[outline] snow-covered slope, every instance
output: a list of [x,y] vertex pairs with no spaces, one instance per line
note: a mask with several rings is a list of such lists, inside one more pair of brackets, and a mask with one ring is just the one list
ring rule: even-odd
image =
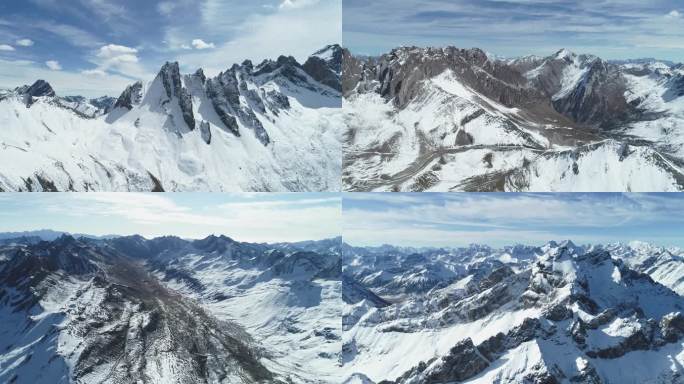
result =
[[0,95],[0,161],[5,165],[0,171],[0,190],[5,191],[135,191],[324,191],[340,189],[342,121],[340,111],[339,70],[340,46],[328,46],[301,66],[294,58],[282,56],[276,61],[265,61],[256,66],[248,61],[231,67],[214,78],[206,78],[201,69],[190,75],[181,75],[178,63],[166,63],[153,81],[135,83],[128,87],[110,108],[107,100],[93,100],[87,103],[79,97],[59,98],[45,81]]
[[20,238],[0,245],[0,381],[22,383],[328,383],[337,382],[338,358],[341,350],[339,253],[320,254],[302,250],[293,244],[285,251],[281,245],[238,243],[224,236],[191,241],[170,237],[147,240],[138,236],[100,240],[63,236],[51,242]]
[[478,49],[403,47],[376,58],[357,58],[346,51],[343,68],[344,122],[347,128],[344,147],[343,189],[353,191],[677,191],[684,189],[684,142],[679,131],[683,100],[681,67],[661,63],[611,63],[590,55],[580,55],[564,50],[546,58],[531,56],[510,60],[494,59]]
[[[566,240],[560,244],[551,242],[541,247],[508,247],[497,250],[484,246],[413,253],[346,247],[343,258],[344,336],[343,359],[346,382],[374,383],[681,383],[684,354],[684,298],[674,291],[678,282],[663,271],[683,262],[675,257],[682,250],[661,248],[638,242],[605,246],[577,246]],[[427,279],[417,276],[415,270],[442,271],[437,278]],[[365,295],[349,295],[344,293],[366,291]]]

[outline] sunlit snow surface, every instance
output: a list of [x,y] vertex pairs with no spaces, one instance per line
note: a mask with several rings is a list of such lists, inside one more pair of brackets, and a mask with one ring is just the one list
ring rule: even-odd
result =
[[[480,248],[448,249],[425,252],[421,258],[397,249],[382,251],[353,248],[345,255],[344,274],[387,300],[388,306],[378,306],[368,298],[355,303],[345,302],[343,326],[345,383],[374,383],[403,377],[397,383],[421,383],[425,377],[413,369],[425,361],[424,372],[429,373],[447,367],[443,361],[457,343],[469,337],[476,346],[500,333],[506,334],[519,327],[527,320],[540,319],[540,335],[521,342],[489,362],[486,368],[459,383],[523,383],[550,373],[563,383],[571,383],[570,377],[585,377],[591,370],[603,382],[632,384],[643,383],[679,383],[684,370],[684,344],[681,339],[645,347],[627,347],[639,334],[652,332],[652,321],[679,316],[684,306],[684,297],[680,296],[684,252],[677,248],[663,248],[640,242],[602,246],[576,246],[570,242],[552,242],[542,247],[520,248],[518,252]],[[445,268],[450,271],[424,289],[418,289],[408,277],[413,275],[415,268]],[[501,267],[516,271],[485,291],[477,287]],[[597,324],[586,329],[583,344],[579,344],[570,331],[576,320]],[[568,305],[570,316],[548,319],[548,310]],[[586,295],[599,307],[594,314],[574,297]],[[591,355],[592,351],[612,350],[628,352],[610,358]],[[470,320],[467,310],[489,302],[487,309]],[[471,368],[464,366],[450,368],[458,371]]]
[[[184,354],[180,336],[210,326],[209,334],[195,333],[192,342],[206,343],[205,337],[216,337],[220,342],[244,343],[274,379],[267,382],[306,384],[340,383],[341,379],[340,358],[342,347],[341,315],[342,311],[339,258],[333,249],[329,255],[300,251],[286,243],[268,248],[263,244],[250,245],[243,243],[218,251],[185,252],[178,247],[168,248],[170,258],[126,263],[121,271],[103,259],[93,273],[68,273],[61,269],[43,269],[35,264],[38,258],[23,258],[23,252],[41,252],[44,248],[3,247],[0,265],[0,382],[35,383],[193,383],[197,382],[243,384],[263,382],[243,373],[245,355],[210,355],[204,374],[196,375],[195,361]],[[53,255],[77,261],[90,260],[82,248],[70,248],[66,253]],[[15,271],[30,262],[31,275],[24,278],[2,272]],[[212,357],[219,359],[220,367],[212,366]],[[125,340],[111,337],[122,333]],[[274,247],[285,247],[282,254]],[[116,246],[104,245],[100,250]]]
[[[253,130],[237,121],[242,135],[238,137],[227,131],[204,92],[192,76],[183,76],[183,84],[191,95],[196,126],[192,131],[185,125],[177,102],[164,102],[164,88],[158,79],[144,85],[142,103],[129,111],[119,107],[106,115],[88,119],[58,105],[48,97],[40,97],[28,108],[21,97],[10,96],[0,102],[0,161],[3,165],[0,174],[0,189],[7,191],[48,189],[37,178],[48,179],[59,191],[148,191],[156,188],[152,177],[159,179],[165,191],[340,191],[342,118],[340,112],[341,98],[337,92],[321,84],[311,89],[283,80],[257,77],[247,86],[260,92],[277,91],[287,96],[291,108],[275,111],[267,108],[264,112],[254,111],[272,141],[266,147],[258,140]],[[207,121],[211,132],[211,143],[204,142],[199,124]],[[249,101],[241,96],[241,104],[249,105]]]
[[192,273],[207,289],[199,294],[178,280],[166,281],[167,286],[189,297],[194,297],[214,315],[220,319],[233,321],[242,326],[266,352],[268,358],[263,361],[267,368],[298,383],[338,383],[340,376],[339,357],[342,345],[341,338],[341,282],[336,279],[316,279],[303,267],[295,268],[293,272],[283,276],[273,275],[269,271],[243,267],[222,257],[208,257],[204,255],[188,255],[175,264]]
[[[625,71],[632,70],[639,75],[625,72],[626,86],[625,99],[646,115],[639,122],[624,123],[602,137],[599,129],[588,136],[582,129],[566,126],[567,122],[551,121],[542,124],[518,108],[509,108],[471,89],[450,69],[423,81],[406,106],[396,107],[395,100],[382,97],[372,84],[366,86],[371,90],[357,89],[344,97],[344,113],[347,132],[344,149],[343,188],[349,191],[642,191],[680,191],[684,186],[684,130],[684,99],[679,93],[684,85],[682,70],[654,63],[647,66],[625,65]],[[554,59],[568,61],[559,76],[559,89],[550,99],[555,101],[571,95],[586,79],[590,67],[581,60],[590,61],[598,58],[559,52]],[[531,82],[545,64],[523,74]],[[631,145],[624,145],[628,136]]]

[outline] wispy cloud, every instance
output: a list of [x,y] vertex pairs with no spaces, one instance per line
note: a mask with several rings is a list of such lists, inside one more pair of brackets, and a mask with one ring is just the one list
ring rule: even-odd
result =
[[[224,234],[243,241],[270,242],[307,240],[339,236],[341,221],[340,197],[310,197],[305,194],[261,194],[247,200],[240,194],[200,194],[103,193],[73,194],[64,193],[45,197],[40,195],[24,196],[15,194],[6,199],[0,199],[0,209],[13,219],[0,222],[0,231],[14,231],[44,228],[99,235],[108,234],[130,234],[137,233],[149,237],[164,235],[198,238],[213,234]],[[40,215],[32,215],[33,210],[44,212]]]
[[58,61],[53,60],[49,60],[45,62],[46,66],[51,70],[55,71],[59,71],[63,69],[62,68]]
[[[257,62],[269,58],[273,59],[280,55],[290,55],[302,61],[315,51],[328,44],[342,43],[342,9],[341,0],[323,0],[319,1],[289,1],[281,3],[279,7],[265,12],[256,12],[241,20],[231,24],[217,18],[226,8],[233,5],[218,1],[207,1],[202,8],[202,22],[207,32],[222,34],[231,38],[219,40],[221,36],[215,36],[215,49],[199,51],[191,51],[179,53],[178,60],[189,68],[203,67],[208,74],[213,75],[224,70],[234,63],[249,59]],[[183,40],[184,31],[180,28],[172,27],[167,30],[167,40],[178,46],[186,44]]]
[[650,1],[619,0],[592,1],[536,0],[378,0],[370,2],[361,0],[344,0],[344,43],[357,52],[376,54],[401,45],[477,47],[505,56],[516,56],[528,54],[548,55],[563,47],[576,51],[595,54],[607,58],[625,58],[649,56],[684,61],[684,56],[675,42],[684,34],[684,26],[679,21],[681,13],[678,9],[681,3],[675,0]]
[[[86,89],[84,96],[97,96],[88,82],[105,86],[99,93],[117,97],[132,81],[151,79],[165,61],[178,61],[183,72],[192,72],[201,67],[209,75],[213,75],[247,59],[258,61],[283,55],[292,55],[301,61],[325,45],[342,42],[342,0],[265,0],[243,1],[209,0],[165,0],[149,1],[127,0],[28,0],[3,3],[0,18],[0,59],[6,62],[0,73],[0,88],[13,88],[43,78],[51,83],[60,83],[58,93],[63,95],[79,93]],[[18,61],[35,63],[21,68],[21,76],[9,76]],[[46,61],[57,61],[63,70],[47,72]],[[63,81],[77,76],[81,76],[81,81]],[[113,47],[126,47],[126,52],[110,49]]]
[[32,40],[28,39],[20,39],[15,42],[18,46],[29,47],[34,45],[34,43]]
[[500,245],[514,243],[533,243],[570,238],[579,241],[605,242],[636,239],[682,243],[678,235],[684,227],[684,199],[671,195],[646,194],[510,194],[355,194],[343,200],[343,235],[346,241],[359,244],[395,243],[402,245],[463,245],[474,242],[482,242],[492,245]]
[[201,39],[194,39],[191,44],[194,48],[199,49],[206,49],[215,48],[215,44],[206,42]]

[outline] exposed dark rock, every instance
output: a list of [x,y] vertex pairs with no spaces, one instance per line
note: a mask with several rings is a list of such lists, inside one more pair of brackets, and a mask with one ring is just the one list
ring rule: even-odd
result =
[[29,87],[21,87],[22,91],[20,92],[28,95],[32,97],[55,97],[56,93],[48,82],[44,80],[38,80]]
[[667,315],[662,318],[659,325],[661,334],[662,334],[664,340],[668,342],[675,342],[683,337],[684,337],[684,316],[680,312],[676,312]]
[[131,110],[133,106],[139,104],[142,99],[142,90],[143,84],[139,81],[127,87],[114,104],[114,108],[125,108]]
[[211,132],[209,123],[203,120],[200,124],[200,131],[202,139],[208,144],[212,143],[211,142]]
[[182,85],[178,62],[171,63],[167,62],[161,69],[157,77],[163,84],[168,100],[172,100],[174,97],[178,98],[178,104],[182,113],[183,119],[192,131],[195,127],[195,122],[192,103],[192,99],[188,91]]
[[[332,88],[339,91],[342,91],[342,86],[340,80],[343,56],[342,49],[339,45],[330,45],[315,53],[303,64],[302,69],[315,80]],[[321,58],[322,54],[331,56],[326,60]]]
[[446,383],[456,381],[462,381],[473,377],[484,370],[489,366],[489,362],[484,359],[474,345],[471,339],[468,338],[458,343],[450,350],[449,354],[443,357],[440,369],[429,373],[424,379],[423,383]]

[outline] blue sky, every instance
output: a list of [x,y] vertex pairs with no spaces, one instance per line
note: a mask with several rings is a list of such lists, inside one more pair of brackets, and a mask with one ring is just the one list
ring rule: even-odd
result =
[[572,193],[547,194],[493,193],[456,193],[450,194],[428,193],[384,194],[356,193],[343,196],[343,238],[348,243],[359,246],[389,244],[407,246],[463,246],[474,243],[496,246],[519,244],[541,245],[551,240],[561,241],[567,239],[579,244],[604,244],[613,242],[638,240],[651,242],[659,245],[684,247],[684,194],[625,194],[603,193],[584,194]]
[[249,58],[256,62],[283,54],[292,55],[301,60],[327,44],[341,42],[341,0],[102,0],[23,0],[0,2],[0,88],[11,88],[43,78],[52,83],[58,94],[109,95],[118,96],[126,85],[137,79],[150,80],[165,61],[179,60],[183,72],[193,72],[201,66],[208,75],[214,75],[236,63]]
[[477,47],[498,55],[509,57],[531,54],[550,55],[563,47],[579,53],[590,53],[608,59],[651,57],[684,62],[684,3],[680,0],[432,0],[343,0],[343,30],[344,44],[354,52],[375,55],[402,45],[433,46],[451,45],[463,48]]
[[339,236],[341,231],[341,199],[338,193],[242,193],[238,194],[216,193],[61,193],[53,194],[3,193],[0,197],[0,232],[16,232],[45,229],[102,236],[108,234],[123,235],[138,234],[148,237],[174,235],[186,238],[202,238],[212,234],[224,234],[240,241],[267,242],[314,240]]

